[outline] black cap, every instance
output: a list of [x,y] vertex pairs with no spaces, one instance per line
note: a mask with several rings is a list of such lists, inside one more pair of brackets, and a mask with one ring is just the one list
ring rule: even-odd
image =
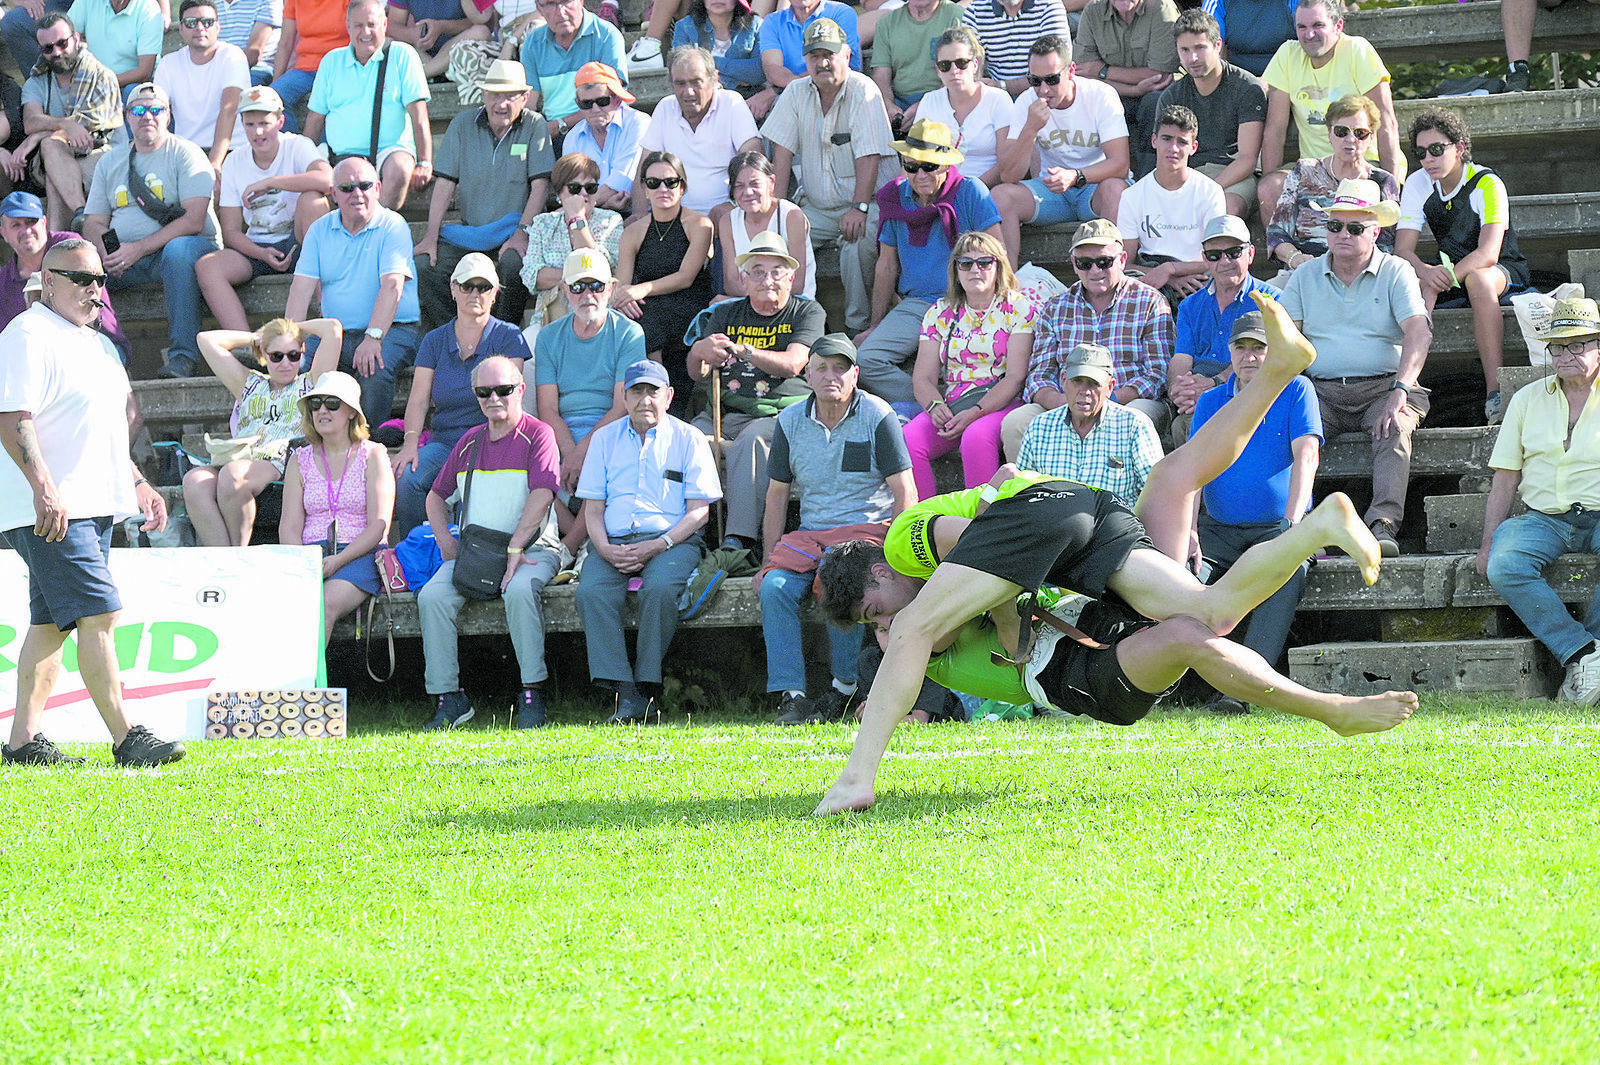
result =
[[858,353],[856,347],[846,334],[837,332],[826,334],[813,343],[810,349],[810,356],[838,356],[846,358],[852,365],[858,365]]

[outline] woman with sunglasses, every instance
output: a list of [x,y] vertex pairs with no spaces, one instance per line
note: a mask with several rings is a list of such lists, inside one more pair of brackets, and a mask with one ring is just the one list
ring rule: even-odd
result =
[[[396,541],[426,519],[425,498],[457,441],[469,430],[486,422],[473,390],[471,375],[478,365],[494,355],[508,356],[519,368],[532,356],[520,327],[491,316],[499,287],[495,262],[481,252],[464,255],[451,274],[450,289],[457,311],[455,318],[427,334],[419,347],[404,417],[404,442],[391,462],[396,480],[396,509],[392,532]],[[422,445],[421,434],[431,409],[430,440]]]
[[918,106],[918,116],[944,124],[957,133],[957,145],[966,157],[956,168],[964,176],[978,180],[991,189],[1000,181],[999,154],[1009,136],[1013,102],[1005,90],[983,82],[984,49],[977,35],[970,27],[963,25],[946,30],[935,39],[936,69],[943,86],[925,95]]
[[618,212],[597,206],[600,174],[599,164],[584,154],[572,153],[557,159],[550,176],[559,204],[558,209],[537,215],[526,228],[529,238],[521,275],[524,285],[535,295],[536,307],[535,321],[541,323],[562,313],[562,270],[568,254],[579,248],[599,248],[611,263],[615,264],[624,221]]
[[915,397],[924,410],[903,427],[919,499],[939,494],[930,461],[960,446],[965,487],[978,487],[993,477],[1001,462],[1000,429],[1005,416],[1017,407],[1032,353],[1035,305],[1019,288],[999,240],[987,232],[967,232],[958,237],[948,263],[949,289],[925,314],[913,374]]
[[773,232],[786,244],[790,257],[800,264],[792,278],[792,293],[815,300],[816,268],[809,233],[809,222],[802,209],[795,204],[778,196],[772,163],[758,151],[735,154],[728,166],[730,194],[735,206],[715,224],[723,267],[723,298],[737,298],[749,295],[736,259],[748,250],[753,238],[764,232]]
[[[1289,171],[1267,228],[1268,256],[1288,271],[1328,251],[1325,209],[1334,199],[1337,188],[1344,180],[1370,180],[1376,182],[1384,199],[1399,202],[1400,187],[1394,175],[1372,164],[1365,156],[1371,139],[1377,135],[1380,117],[1378,106],[1365,96],[1348,95],[1332,103],[1325,114],[1333,154],[1323,159],[1301,160]],[[1385,228],[1379,238],[1379,250],[1393,252],[1396,236],[1393,226]]]
[[325,643],[339,619],[381,591],[374,553],[386,541],[394,498],[394,480],[385,447],[369,439],[368,423],[361,409],[361,387],[354,378],[337,370],[319,376],[315,387],[300,399],[301,433],[308,443],[292,451],[285,473],[283,506],[279,529],[280,544],[320,545],[323,551]]
[[[343,332],[337,319],[321,318],[299,323],[282,318],[269,321],[257,333],[215,329],[197,334],[197,347],[217,378],[235,398],[229,432],[233,439],[259,437],[242,457],[192,468],[183,479],[185,508],[202,547],[247,546],[252,538],[258,495],[272,483],[283,478],[290,440],[300,432],[297,405],[320,375],[337,367]],[[299,373],[309,334],[319,340],[309,373]],[[265,372],[248,368],[235,354],[245,348]]]
[[618,254],[613,309],[642,325],[648,357],[666,365],[675,393],[674,408],[682,410],[694,388],[685,363],[687,348],[682,339],[694,316],[711,302],[713,294],[708,265],[714,232],[709,218],[682,205],[687,186],[685,167],[675,154],[653,150],[642,156],[638,180],[643,181],[649,210],[629,220],[623,231]]

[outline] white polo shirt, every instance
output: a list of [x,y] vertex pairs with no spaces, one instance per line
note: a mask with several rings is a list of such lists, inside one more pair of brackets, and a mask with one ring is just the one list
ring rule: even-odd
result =
[[719,88],[715,92],[710,107],[697,128],[692,128],[682,115],[680,105],[675,96],[667,96],[657,105],[648,128],[640,139],[640,145],[645,153],[656,150],[671,152],[682,161],[689,181],[683,203],[691,209],[703,213],[728,200],[727,165],[741,145],[758,135],[754,118],[743,98],[733,91]]

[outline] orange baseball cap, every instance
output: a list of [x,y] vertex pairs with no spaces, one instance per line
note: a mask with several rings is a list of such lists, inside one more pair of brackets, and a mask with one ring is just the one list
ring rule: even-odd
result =
[[607,87],[624,101],[631,104],[635,101],[635,97],[627,92],[615,70],[609,65],[593,60],[581,67],[577,73],[575,81],[575,86],[598,85]]

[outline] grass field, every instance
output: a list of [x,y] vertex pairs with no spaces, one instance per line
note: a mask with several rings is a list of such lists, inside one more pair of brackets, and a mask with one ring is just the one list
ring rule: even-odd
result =
[[1590,1062],[1600,1053],[1600,860],[1597,856],[1600,717],[1547,704],[1428,701],[1418,717],[1392,734],[1347,740],[1295,719],[1162,713],[1131,729],[1046,721],[902,730],[896,737],[874,811],[819,823],[804,817],[840,766],[851,731],[714,724],[627,731],[559,727],[529,736],[485,729],[429,737],[370,727],[344,741],[205,742],[170,771],[113,772],[104,748],[88,750],[100,767],[0,773],[9,818],[0,833],[0,868],[11,905],[0,938],[0,1062],[360,1062]]

